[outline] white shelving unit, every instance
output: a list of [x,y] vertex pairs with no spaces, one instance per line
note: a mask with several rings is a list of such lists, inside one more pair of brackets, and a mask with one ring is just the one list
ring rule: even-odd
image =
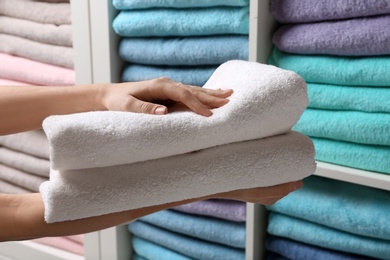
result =
[[[119,38],[112,30],[112,22],[117,12],[111,4],[111,0],[71,0],[73,25],[76,79],[77,84],[113,82],[119,82],[121,70],[123,64],[118,55],[117,49]],[[36,244],[28,241],[0,243],[0,254],[18,260],[30,259],[79,260],[131,259],[131,237],[125,225],[85,235],[85,255],[82,257],[59,250]],[[267,58],[271,51],[272,46],[271,41],[272,33],[276,26],[268,9],[269,0],[250,0],[249,60],[263,63],[267,63]],[[390,190],[390,176],[386,175],[339,166],[326,163],[318,162],[315,175],[363,185],[381,189]],[[262,246],[266,233],[267,213],[263,206],[247,203],[246,234],[246,260],[257,260],[264,259],[265,252]]]

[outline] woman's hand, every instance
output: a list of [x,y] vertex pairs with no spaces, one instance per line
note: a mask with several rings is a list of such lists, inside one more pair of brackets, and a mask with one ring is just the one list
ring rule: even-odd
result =
[[[173,81],[168,78],[158,78],[152,80],[137,82],[124,83],[111,85],[102,85],[98,91],[97,98],[101,104],[103,104],[106,109],[116,111],[127,111],[159,115],[168,113],[168,108],[171,106],[184,105],[194,112],[204,116],[212,116],[211,109],[220,107],[226,104],[230,100],[226,99],[234,92],[230,89],[226,90],[217,89],[219,90],[204,89],[199,87],[187,85]],[[169,104],[167,108],[166,104]]]

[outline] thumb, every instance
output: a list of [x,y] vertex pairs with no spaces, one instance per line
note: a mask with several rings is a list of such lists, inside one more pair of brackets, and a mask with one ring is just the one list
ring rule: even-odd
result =
[[131,111],[139,113],[153,114],[160,115],[167,114],[168,110],[165,106],[148,102],[143,101],[136,99],[137,100],[133,100],[132,105]]

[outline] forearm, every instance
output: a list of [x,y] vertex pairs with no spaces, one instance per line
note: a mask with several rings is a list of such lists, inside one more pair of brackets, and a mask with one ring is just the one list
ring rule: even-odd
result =
[[14,86],[10,87],[0,87],[0,135],[36,129],[40,128],[44,119],[50,115],[66,114],[105,109],[97,101],[96,96],[99,91],[99,85],[79,85],[81,86],[63,87]]

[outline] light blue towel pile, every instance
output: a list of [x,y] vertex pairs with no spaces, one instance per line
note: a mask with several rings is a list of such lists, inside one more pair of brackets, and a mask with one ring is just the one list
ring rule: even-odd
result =
[[187,1],[179,0],[147,0],[149,1],[141,0],[113,0],[113,4],[116,9],[120,10],[137,9],[158,8],[162,7],[167,8],[192,8],[203,7],[224,6],[246,6],[249,4],[249,0],[185,0]]
[[132,234],[145,240],[147,240],[191,258],[209,260],[221,259],[232,260],[245,260],[245,250],[241,249],[237,249],[219,244],[213,243],[187,236],[175,233],[146,223],[142,221],[136,221],[128,225],[129,230]]
[[174,232],[216,243],[238,248],[245,248],[245,239],[246,235],[245,224],[244,222],[238,222],[228,221],[216,218],[197,216],[178,212],[171,210],[164,210],[141,218],[139,219],[145,222]]
[[[390,258],[390,241],[362,236],[349,233],[300,219],[277,213],[271,212],[269,216],[269,224],[267,230],[272,235],[284,237],[294,240],[330,249],[372,257],[389,260]],[[338,218],[339,216],[327,214],[331,218]],[[372,215],[373,221],[376,216]]]

